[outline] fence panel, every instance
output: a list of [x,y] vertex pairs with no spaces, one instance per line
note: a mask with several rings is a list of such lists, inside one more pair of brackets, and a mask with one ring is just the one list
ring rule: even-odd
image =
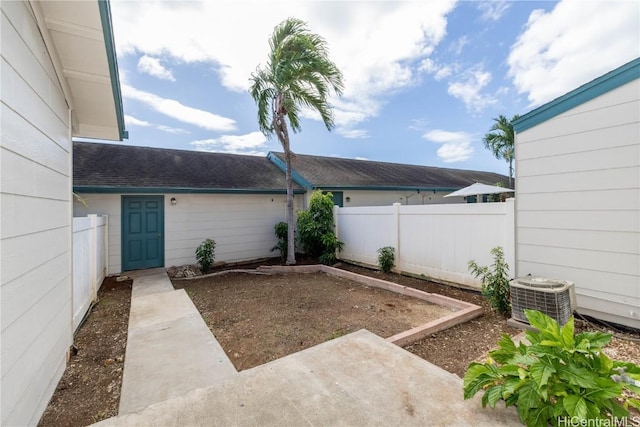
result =
[[108,220],[106,216],[99,217],[94,214],[87,217],[73,217],[73,326],[75,331],[92,303],[97,297],[97,291],[106,275],[107,247],[107,228]]
[[383,246],[394,246],[396,253],[395,271],[423,275],[437,280],[457,283],[473,287],[480,287],[480,282],[469,273],[467,265],[472,258],[482,265],[492,264],[490,250],[498,245],[504,248],[506,261],[513,267],[514,257],[514,200],[510,199],[505,203],[494,203],[404,206],[397,204],[391,206],[363,208],[336,208],[336,220],[339,240],[345,242],[345,249],[338,255],[341,259],[377,266],[377,249]]

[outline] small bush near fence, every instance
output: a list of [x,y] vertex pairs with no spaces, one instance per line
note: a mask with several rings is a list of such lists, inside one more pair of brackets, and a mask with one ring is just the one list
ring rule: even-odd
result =
[[312,193],[310,200],[308,209],[298,213],[297,228],[302,249],[309,257],[318,258],[322,264],[333,264],[336,260],[336,251],[342,250],[344,244],[336,238],[334,231],[333,202],[331,193],[323,194],[321,190],[317,190]]
[[482,283],[481,293],[487,299],[494,310],[506,317],[508,317],[511,313],[509,282],[508,273],[509,267],[504,258],[504,253],[502,247],[496,247],[491,250],[491,253],[494,257],[494,263],[490,266],[480,266],[473,260],[468,262],[468,267],[471,273],[476,277],[481,279]]
[[463,387],[465,400],[470,398],[483,389],[482,406],[494,407],[502,399],[507,406],[516,406],[521,421],[528,426],[569,425],[626,425],[630,406],[640,409],[640,401],[631,397],[631,393],[640,393],[640,368],[635,364],[611,360],[601,349],[611,341],[611,334],[599,332],[585,332],[575,335],[573,317],[562,328],[554,319],[534,310],[524,311],[530,324],[539,331],[526,331],[526,337],[530,345],[520,343],[517,347],[509,335],[504,334],[498,343],[499,347],[490,352],[487,363],[471,363],[464,377]]
[[392,246],[387,246],[378,249],[378,263],[380,270],[384,273],[389,273],[394,266],[395,260],[395,250]]
[[211,239],[207,239],[195,250],[197,261],[201,268],[203,273],[210,271],[213,266],[214,260],[215,245],[215,241]]
[[279,222],[275,224],[274,229],[275,235],[278,239],[278,243],[273,247],[271,249],[272,252],[276,250],[280,252],[280,257],[283,262],[286,260],[288,252],[288,224],[285,222]]

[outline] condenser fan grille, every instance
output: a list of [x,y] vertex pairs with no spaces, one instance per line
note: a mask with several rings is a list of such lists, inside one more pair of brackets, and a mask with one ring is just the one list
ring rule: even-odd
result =
[[515,279],[510,283],[510,287],[512,308],[512,317],[516,320],[527,323],[527,319],[525,315],[525,310],[530,309],[539,311],[553,318],[562,325],[566,324],[572,315],[575,304],[574,300],[573,291],[574,283],[552,279],[525,277],[526,278]]

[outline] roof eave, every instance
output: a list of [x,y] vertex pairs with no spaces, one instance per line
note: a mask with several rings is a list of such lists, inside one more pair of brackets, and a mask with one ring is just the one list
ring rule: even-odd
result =
[[[286,189],[269,189],[249,188],[245,189],[229,188],[198,188],[176,187],[141,187],[109,186],[79,185],[73,185],[73,191],[77,193],[124,194],[141,194],[146,193],[151,194],[178,193],[193,194],[286,194]],[[307,191],[303,189],[294,189],[294,194],[302,194]]]
[[640,58],[636,58],[620,67],[605,74],[556,99],[533,110],[513,122],[513,127],[516,132],[522,132],[541,123],[567,111],[636,79],[640,78]]

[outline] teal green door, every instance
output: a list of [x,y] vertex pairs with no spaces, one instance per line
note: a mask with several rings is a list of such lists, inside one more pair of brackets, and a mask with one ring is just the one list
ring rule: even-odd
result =
[[164,267],[164,231],[163,196],[122,196],[122,259],[123,271],[160,267]]

